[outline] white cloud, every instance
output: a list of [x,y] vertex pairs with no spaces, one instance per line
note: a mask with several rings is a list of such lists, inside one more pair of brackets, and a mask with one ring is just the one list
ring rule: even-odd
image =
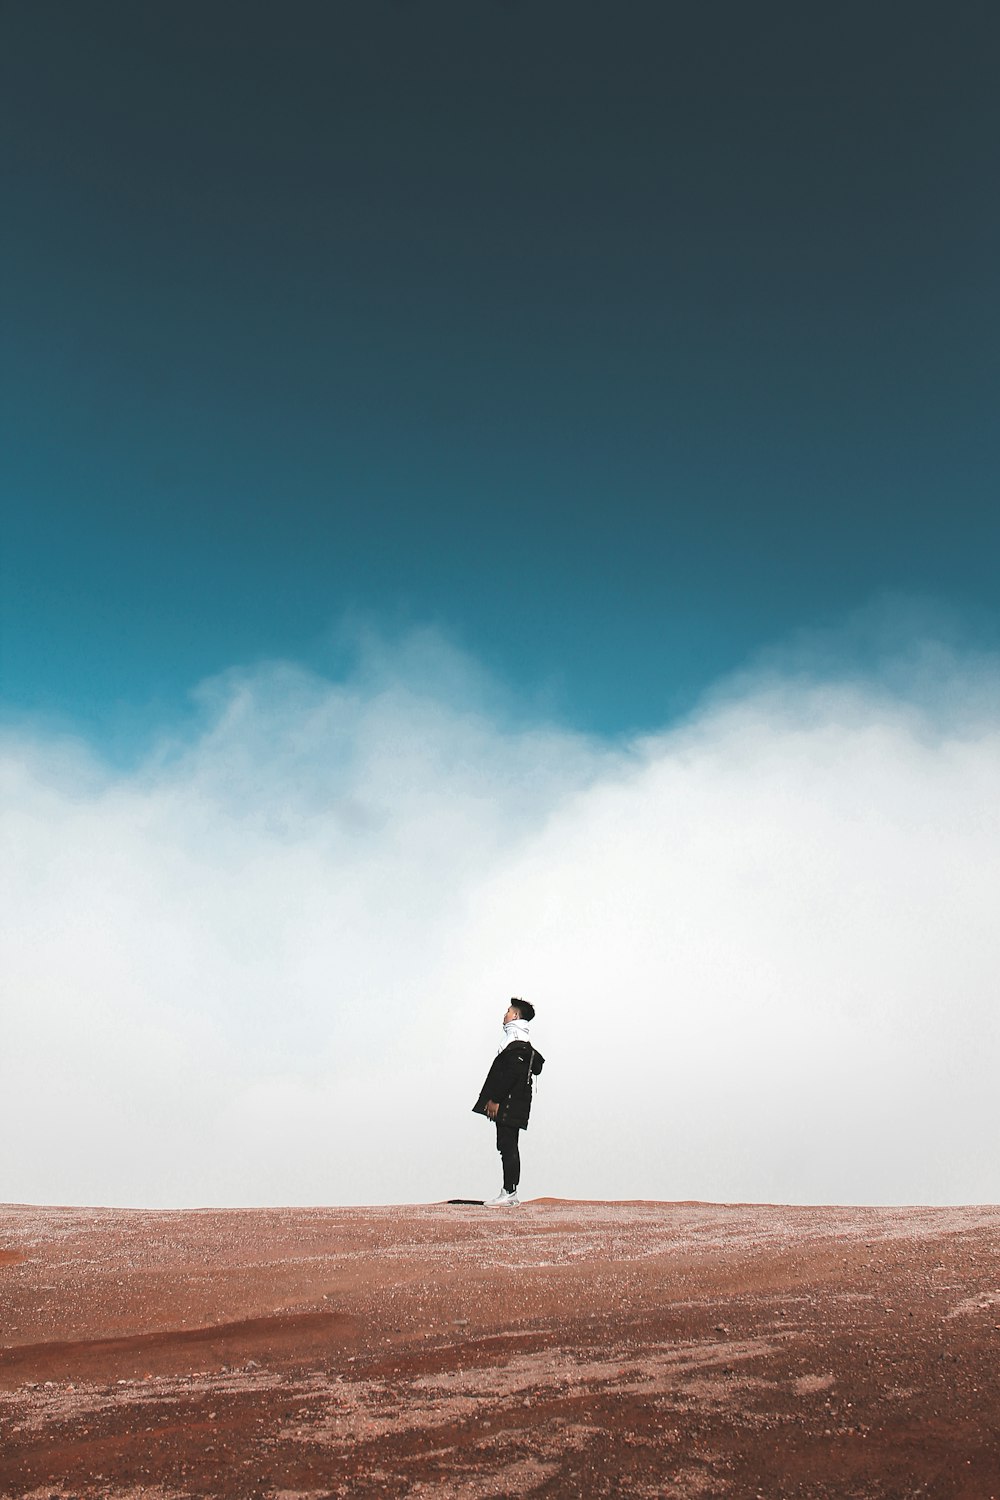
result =
[[410,1201],[493,1191],[499,1182],[489,1127],[469,1112],[496,1043],[506,996],[521,992],[537,1003],[536,1041],[549,1058],[524,1148],[526,1195],[822,1201],[980,1201],[1000,1197],[997,984],[1000,967],[1000,672],[996,663],[923,642],[911,669],[847,680],[809,675],[801,652],[721,691],[683,726],[627,744],[605,744],[550,725],[525,725],[468,661],[425,633],[391,652],[371,644],[361,669],[336,683],[283,663],[230,674],[202,689],[202,727],[188,744],[164,744],[137,770],[121,775],[76,744],[24,730],[6,735],[2,756],[7,874],[0,1124],[8,1147],[0,1191],[6,1200],[148,1204]]

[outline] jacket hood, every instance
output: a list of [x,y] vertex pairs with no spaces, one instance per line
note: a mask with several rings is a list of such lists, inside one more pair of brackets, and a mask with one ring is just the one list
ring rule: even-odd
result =
[[531,1071],[533,1075],[538,1075],[544,1065],[544,1056],[529,1042],[518,1038],[501,1051],[526,1060],[531,1056]]

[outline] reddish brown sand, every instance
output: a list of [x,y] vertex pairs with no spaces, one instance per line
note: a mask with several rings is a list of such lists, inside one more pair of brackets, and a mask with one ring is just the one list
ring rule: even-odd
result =
[[1000,1208],[878,1210],[663,1204],[589,1204],[539,1200],[512,1211],[451,1207],[174,1212],[0,1208],[0,1496],[256,1497],[290,1500],[329,1496],[441,1496],[853,1497],[1000,1500]]

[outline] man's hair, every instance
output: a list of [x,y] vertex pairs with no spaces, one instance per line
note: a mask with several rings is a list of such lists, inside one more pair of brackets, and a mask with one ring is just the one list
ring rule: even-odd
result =
[[530,1022],[534,1019],[535,1013],[535,1008],[531,1003],[513,996],[510,1001],[510,1006],[515,1009],[522,1020]]

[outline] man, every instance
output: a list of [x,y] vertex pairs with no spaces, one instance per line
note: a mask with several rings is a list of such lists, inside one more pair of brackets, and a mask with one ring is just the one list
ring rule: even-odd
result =
[[512,998],[504,1016],[503,1025],[506,1043],[494,1059],[473,1111],[484,1115],[497,1125],[497,1149],[501,1155],[503,1171],[503,1190],[487,1204],[492,1207],[513,1207],[519,1204],[517,1193],[520,1175],[519,1131],[527,1128],[532,1098],[532,1078],[541,1072],[545,1060],[530,1044],[529,1030],[536,1011],[530,1003],[518,998]]

